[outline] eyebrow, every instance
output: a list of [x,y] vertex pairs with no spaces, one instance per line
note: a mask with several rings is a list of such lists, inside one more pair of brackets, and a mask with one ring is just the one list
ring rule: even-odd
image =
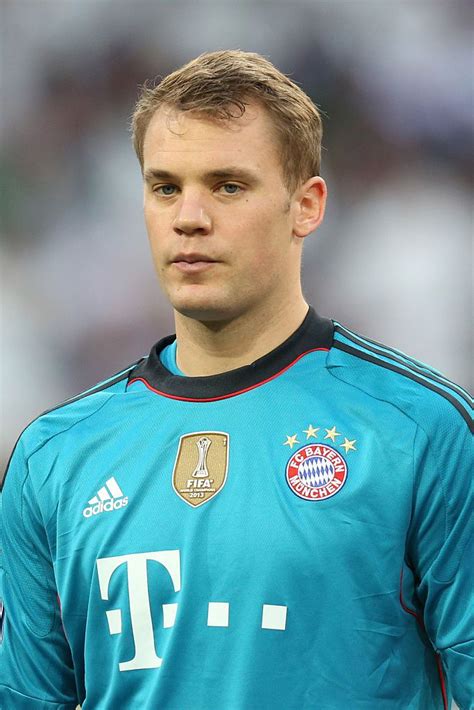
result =
[[[241,179],[249,183],[255,184],[259,182],[259,178],[254,172],[242,167],[234,166],[231,166],[206,172],[202,177],[206,182],[215,179]],[[179,177],[174,173],[156,168],[149,168],[144,173],[144,179],[148,182],[154,179],[165,180],[171,180],[178,181]]]

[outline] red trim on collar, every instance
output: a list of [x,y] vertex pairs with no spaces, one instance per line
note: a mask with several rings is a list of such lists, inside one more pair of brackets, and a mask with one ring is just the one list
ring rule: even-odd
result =
[[265,384],[281,375],[293,366],[299,360],[310,353],[320,351],[329,352],[329,348],[314,348],[299,355],[294,361],[278,372],[264,380],[248,387],[225,395],[208,398],[191,398],[174,395],[160,391],[152,386],[143,377],[136,377],[130,380],[128,386],[135,382],[141,382],[150,390],[158,394],[171,399],[190,402],[210,402],[217,401],[233,397],[247,392],[260,386]]

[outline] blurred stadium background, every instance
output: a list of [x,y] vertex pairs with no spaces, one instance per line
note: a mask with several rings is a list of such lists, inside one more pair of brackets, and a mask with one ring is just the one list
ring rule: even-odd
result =
[[468,0],[322,0],[282,2],[148,0],[1,0],[0,165],[2,225],[0,247],[1,275],[1,423],[0,458],[5,462],[20,431],[37,414],[145,355],[154,341],[173,330],[172,316],[156,285],[141,213],[141,182],[127,127],[140,82],[164,74],[202,52],[220,48],[238,48],[260,52],[300,83],[326,114],[322,173],[329,186],[329,206],[324,226],[308,241],[303,272],[307,297],[319,311],[372,338],[383,341],[425,361],[466,387],[470,386],[470,250],[469,153],[472,146],[472,11]]

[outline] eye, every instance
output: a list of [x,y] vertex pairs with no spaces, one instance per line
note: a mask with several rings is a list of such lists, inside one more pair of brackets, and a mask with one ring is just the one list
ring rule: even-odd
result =
[[157,193],[162,196],[171,196],[175,193],[173,191],[176,189],[174,185],[170,184],[164,184],[166,185],[161,185],[157,186],[152,190],[156,193]]
[[229,195],[239,194],[237,193],[243,189],[238,185],[233,183],[227,183],[223,185],[222,185],[220,189],[225,189],[225,193]]

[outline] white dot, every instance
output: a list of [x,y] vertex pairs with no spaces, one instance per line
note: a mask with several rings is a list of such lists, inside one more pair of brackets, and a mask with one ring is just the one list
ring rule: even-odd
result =
[[277,630],[285,630],[286,628],[287,606],[264,604],[262,612],[262,628]]
[[225,602],[209,602],[208,607],[208,616],[207,625],[210,626],[226,627],[229,626],[229,603]]
[[163,628],[169,628],[174,626],[178,605],[177,603],[173,603],[169,604],[162,604],[163,614]]
[[109,630],[111,635],[121,633],[122,629],[121,613],[121,609],[110,610],[106,611],[107,618],[109,626]]

